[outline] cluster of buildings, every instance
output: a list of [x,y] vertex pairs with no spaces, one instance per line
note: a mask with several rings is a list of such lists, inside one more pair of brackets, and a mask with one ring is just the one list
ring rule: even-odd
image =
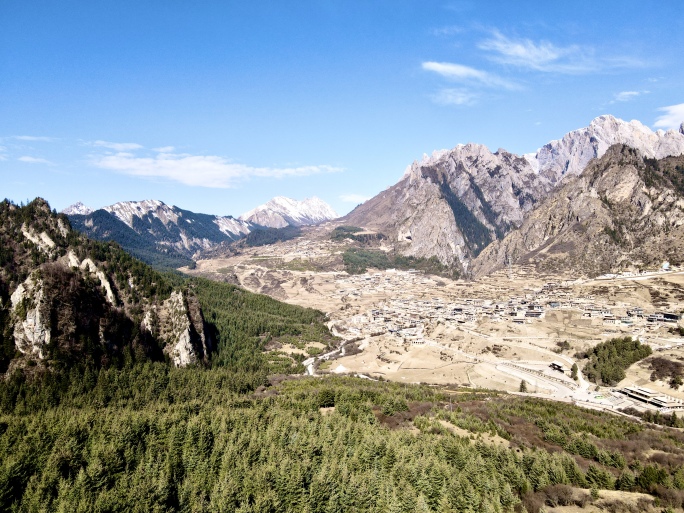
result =
[[[348,321],[354,336],[374,335],[388,333],[401,337],[405,342],[421,343],[424,324],[437,322],[462,324],[473,327],[484,321],[523,324],[543,319],[550,310],[570,310],[575,312],[578,319],[590,320],[592,324],[621,326],[628,330],[632,328],[656,328],[668,323],[676,325],[681,317],[674,313],[646,313],[643,308],[603,304],[592,295],[575,297],[567,284],[557,283],[547,283],[540,289],[527,291],[522,295],[500,300],[467,298],[451,298],[447,300],[437,297],[429,299],[416,299],[411,295],[382,301],[365,314],[355,316]],[[393,271],[345,277],[335,281],[340,288],[335,292],[341,296],[381,295],[384,299],[388,292],[393,293],[410,290],[409,285],[424,285],[433,281],[416,271]]]

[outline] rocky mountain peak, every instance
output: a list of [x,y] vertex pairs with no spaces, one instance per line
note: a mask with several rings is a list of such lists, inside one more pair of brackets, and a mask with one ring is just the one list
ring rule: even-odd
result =
[[552,141],[542,147],[534,156],[529,158],[532,162],[536,159],[539,172],[553,183],[559,182],[565,175],[579,175],[591,160],[602,156],[612,144],[624,144],[638,150],[645,156],[658,159],[684,153],[684,134],[673,131],[653,131],[635,119],[628,122],[609,115],[603,115],[596,118],[586,127],[569,132],[559,140]]
[[337,213],[326,203],[317,197],[313,197],[300,201],[278,195],[268,202],[253,209],[240,216],[239,220],[274,228],[282,228],[289,225],[296,226],[312,225],[339,217]]
[[664,260],[679,263],[684,252],[684,201],[680,170],[684,168],[684,156],[667,157],[659,160],[646,157],[637,150],[625,145],[617,144],[607,149],[602,157],[591,162],[579,176],[571,177],[557,190],[527,215],[522,225],[504,238],[488,246],[472,263],[471,271],[474,276],[484,275],[510,264],[535,265],[540,272],[559,273],[570,271],[576,276],[592,276],[638,265],[652,265]]
[[92,214],[93,210],[85,205],[81,202],[77,202],[62,210],[61,213],[68,215],[87,215]]
[[160,219],[165,225],[169,222],[177,223],[178,217],[171,207],[159,200],[145,200],[141,201],[125,201],[116,203],[112,205],[103,207],[104,210],[112,214],[125,223],[130,227],[133,227],[134,219],[136,217],[140,219],[147,215],[151,214]]

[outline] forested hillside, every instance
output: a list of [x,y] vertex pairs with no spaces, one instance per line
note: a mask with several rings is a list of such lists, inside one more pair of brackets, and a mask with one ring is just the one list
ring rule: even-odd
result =
[[322,312],[289,305],[227,285],[185,278],[177,274],[161,274],[127,254],[116,244],[93,241],[72,230],[66,216],[53,214],[45,201],[38,199],[25,206],[18,206],[6,201],[0,204],[0,332],[0,373],[18,374],[21,378],[47,372],[47,379],[68,384],[72,372],[82,374],[112,367],[121,368],[148,361],[170,361],[179,366],[194,364],[226,366],[249,375],[248,381],[256,382],[268,372],[294,372],[303,370],[297,361],[279,354],[262,355],[262,349],[271,338],[285,335],[299,337],[306,341],[334,342],[323,322]]
[[[0,504],[3,510],[88,511],[287,511],[346,512],[350,511],[449,512],[539,511],[541,505],[587,504],[604,489],[647,492],[657,496],[661,506],[680,506],[684,494],[683,435],[677,430],[652,428],[632,420],[541,400],[508,398],[487,392],[453,393],[415,385],[394,384],[347,378],[304,378],[282,382],[274,377],[255,393],[250,393],[239,376],[225,367],[174,369],[160,363],[146,363],[72,380],[55,407],[31,395],[13,404],[3,403],[0,418]],[[648,511],[649,500],[643,499],[638,511]]]

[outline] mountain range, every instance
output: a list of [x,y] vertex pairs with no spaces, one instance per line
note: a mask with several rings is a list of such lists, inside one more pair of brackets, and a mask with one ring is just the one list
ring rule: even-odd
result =
[[593,160],[579,176],[573,176],[563,182],[562,186],[528,214],[519,228],[486,247],[472,263],[470,272],[474,276],[486,275],[509,264],[533,264],[540,273],[556,274],[560,271],[572,271],[576,274],[594,276],[617,270],[632,270],[642,267],[659,265],[665,260],[680,264],[684,254],[684,155],[654,159],[645,157],[638,151],[626,145],[617,144],[610,147],[601,158]]
[[131,253],[147,262],[164,267],[177,267],[190,264],[200,252],[213,249],[222,244],[240,239],[253,231],[268,227],[276,228],[309,225],[338,217],[330,206],[318,198],[312,198],[301,201],[278,197],[236,219],[231,216],[219,216],[197,213],[167,205],[159,200],[123,201],[94,211],[79,202],[62,211],[68,216],[74,228],[97,240],[115,240]]
[[652,131],[637,121],[626,122],[611,116],[600,116],[593,120],[588,127],[573,131],[545,145],[533,154],[517,155],[502,149],[493,152],[483,145],[471,143],[436,152],[409,166],[399,182],[356,208],[339,222],[357,226],[382,232],[395,242],[397,251],[405,255],[428,258],[434,256],[444,264],[457,266],[467,275],[472,262],[488,246],[521,226],[530,213],[547,198],[557,193],[567,182],[581,173],[592,159],[601,158],[613,144],[623,144],[635,149],[644,157],[658,159],[684,153],[684,125],[677,131]]
[[[437,151],[408,167],[399,181],[341,218],[326,203],[315,197],[300,201],[279,196],[237,218],[194,213],[156,200],[122,202],[94,211],[79,203],[65,210],[74,227],[99,240],[115,240],[132,253],[148,262],[166,267],[189,265],[202,253],[224,251],[227,244],[262,228],[301,227],[335,219],[338,225],[357,226],[383,234],[396,253],[419,258],[437,258],[441,264],[454,268],[463,276],[478,276],[517,261],[556,236],[569,244],[568,222],[540,229],[540,218],[572,218],[575,207],[581,204],[598,216],[584,232],[612,244],[611,263],[615,265],[627,255],[643,262],[662,257],[662,253],[639,250],[645,238],[630,235],[623,227],[637,226],[647,229],[640,219],[659,211],[672,223],[679,222],[666,212],[668,208],[678,208],[681,191],[676,187],[679,165],[661,160],[684,154],[684,123],[678,131],[653,131],[636,120],[627,122],[608,115],[597,117],[587,127],[572,131],[529,154],[518,155],[499,148],[495,153],[482,144],[461,144],[450,150]],[[615,211],[598,208],[597,198],[604,198],[602,206],[625,194],[638,205],[633,218],[616,216]],[[606,257],[606,252],[589,253],[580,258],[569,257],[564,260],[568,265],[597,271],[607,266],[589,265],[588,254],[596,259]],[[613,171],[603,178],[577,178],[606,155],[608,159],[600,165]],[[648,186],[649,208],[643,198],[634,200]],[[624,192],[628,180],[642,189]],[[578,249],[588,242],[580,237],[572,240]],[[659,194],[665,194],[670,201],[652,201]],[[550,254],[546,251],[537,256],[535,261]],[[571,205],[561,198],[576,198]],[[626,148],[636,151],[628,156]]]

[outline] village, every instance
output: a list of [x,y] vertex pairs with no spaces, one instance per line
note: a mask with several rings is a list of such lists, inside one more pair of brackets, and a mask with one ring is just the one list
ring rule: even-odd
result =
[[[583,379],[581,354],[604,340],[629,336],[651,346],[654,352],[668,358],[684,360],[684,340],[675,329],[683,324],[680,318],[684,303],[684,271],[668,264],[643,270],[631,270],[595,278],[568,276],[543,278],[533,266],[512,266],[475,281],[454,280],[412,269],[370,270],[362,274],[349,274],[341,269],[341,255],[349,243],[329,239],[329,227],[317,227],[318,240],[296,238],[270,246],[244,248],[235,255],[199,261],[193,273],[218,279],[228,275],[243,287],[295,304],[320,309],[328,315],[330,330],[344,342],[340,349],[308,359],[309,374],[339,373],[410,383],[465,386],[519,393],[523,381],[529,394],[615,411],[626,408],[670,410],[683,408],[684,391],[670,389],[666,383],[650,380],[650,371],[635,364],[628,370],[626,379],[614,387],[599,387]],[[580,369],[575,381],[570,370],[576,363]]]
[[[461,379],[460,385],[474,387],[502,389],[519,394],[522,381],[534,393],[591,407],[616,411],[627,408],[654,409],[664,412],[684,409],[684,395],[646,388],[643,379],[608,389],[587,382],[578,371],[574,376],[571,368],[578,363],[577,354],[608,338],[629,336],[648,344],[657,352],[669,351],[684,352],[684,339],[672,332],[681,320],[675,309],[661,309],[626,299],[621,301],[599,293],[577,293],[584,288],[591,290],[597,282],[622,278],[638,279],[660,275],[665,273],[635,273],[631,276],[600,277],[596,280],[580,280],[531,284],[514,294],[504,295],[508,288],[499,280],[493,280],[491,286],[465,287],[455,291],[437,277],[424,275],[417,271],[388,270],[363,275],[339,277],[335,280],[337,298],[350,303],[372,300],[368,308],[346,318],[342,309],[331,324],[335,333],[356,344],[362,352],[348,356],[337,354],[335,361],[322,364],[323,372],[356,373],[373,378],[446,384]],[[409,294],[410,290],[422,290],[420,294]]]

